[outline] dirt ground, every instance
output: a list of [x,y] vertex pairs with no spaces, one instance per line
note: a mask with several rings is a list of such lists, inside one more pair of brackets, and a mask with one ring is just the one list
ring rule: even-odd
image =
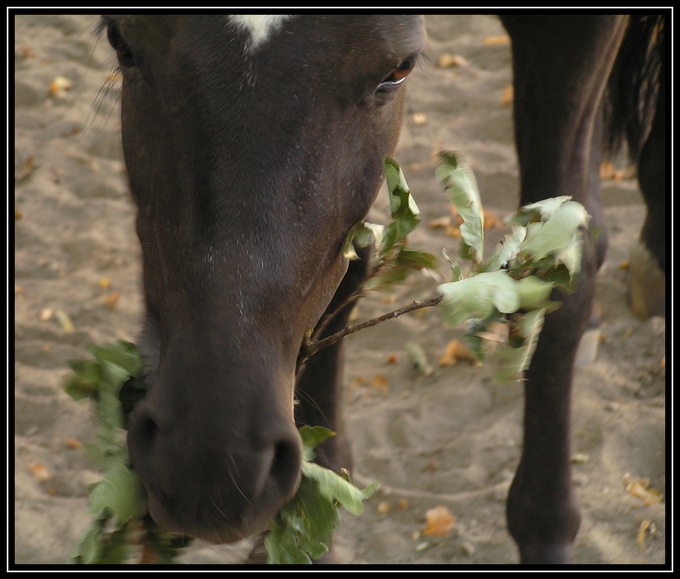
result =
[[[108,78],[115,61],[105,40],[94,39],[95,16],[23,15],[15,19],[15,243],[14,545],[15,564],[64,564],[87,525],[87,485],[99,479],[77,447],[93,433],[87,404],[76,403],[61,390],[69,359],[83,357],[85,345],[123,339],[135,341],[141,320],[140,255],[121,154],[118,99],[119,83]],[[505,527],[504,500],[521,451],[521,384],[499,385],[492,381],[490,367],[438,365],[447,343],[462,333],[445,327],[434,311],[426,310],[368,329],[349,338],[346,403],[356,462],[354,476],[359,483],[376,480],[382,487],[359,518],[345,513],[336,538],[337,552],[347,563],[423,565],[515,564],[518,555]],[[576,564],[660,564],[666,561],[665,503],[654,499],[666,494],[665,318],[637,319],[628,308],[626,259],[645,216],[635,181],[629,178],[602,184],[611,245],[597,285],[602,322],[597,359],[578,368],[575,380],[573,439],[575,484],[583,519],[574,554]],[[428,223],[448,215],[448,202],[434,179],[432,153],[447,148],[464,152],[476,173],[485,209],[503,219],[517,204],[517,170],[507,89],[511,81],[509,48],[499,21],[491,15],[429,16],[430,61],[412,75],[409,86],[408,116],[397,155],[425,221],[410,239],[411,245],[436,253],[456,251],[456,240]],[[359,316],[366,319],[432,294],[437,282],[422,276],[393,296],[375,294],[360,303]],[[196,543],[183,557],[185,564],[240,562],[248,545],[218,546]],[[453,528],[442,538],[423,535],[426,511],[442,504],[456,518]],[[423,348],[434,371],[425,377],[414,368],[406,349],[411,342]],[[368,220],[385,224],[388,218],[387,198],[382,193]],[[646,494],[626,485],[623,478],[649,480]],[[454,55],[453,66],[439,66],[441,55]],[[491,230],[491,244],[504,230]]]

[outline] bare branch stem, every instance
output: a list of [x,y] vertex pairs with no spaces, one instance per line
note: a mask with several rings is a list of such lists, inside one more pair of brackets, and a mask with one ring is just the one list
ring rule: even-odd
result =
[[300,355],[298,368],[302,367],[308,359],[322,349],[336,343],[340,340],[349,335],[356,332],[389,320],[397,318],[407,313],[428,307],[436,306],[443,298],[442,294],[423,301],[415,301],[411,304],[365,322],[352,326],[348,326],[342,330],[323,339],[319,340],[312,340],[307,343]]

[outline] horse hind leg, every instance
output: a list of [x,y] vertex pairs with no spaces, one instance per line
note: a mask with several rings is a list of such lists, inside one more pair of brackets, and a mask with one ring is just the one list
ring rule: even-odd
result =
[[647,214],[641,233],[639,242],[635,243],[630,251],[630,296],[631,306],[636,315],[645,318],[657,315],[665,315],[665,291],[666,197],[666,116],[665,71],[662,65],[660,76],[657,104],[650,133],[641,150],[638,161],[638,177],[640,189],[647,207]]

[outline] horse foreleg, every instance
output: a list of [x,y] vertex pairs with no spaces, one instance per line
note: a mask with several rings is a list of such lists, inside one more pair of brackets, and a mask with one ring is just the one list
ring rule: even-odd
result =
[[[590,208],[595,200],[590,198],[591,162],[594,157],[591,148],[601,96],[625,28],[624,16],[505,16],[501,19],[512,38],[517,152],[520,165],[521,203],[525,204],[553,196],[568,195]],[[591,313],[597,266],[596,249],[590,234],[584,233],[582,265],[576,293],[560,297],[563,307],[547,316],[538,344],[525,378],[524,439],[520,463],[509,493],[507,512],[509,531],[517,543],[522,563],[568,563],[581,519],[571,482],[570,452],[570,412],[573,365],[578,345]]]

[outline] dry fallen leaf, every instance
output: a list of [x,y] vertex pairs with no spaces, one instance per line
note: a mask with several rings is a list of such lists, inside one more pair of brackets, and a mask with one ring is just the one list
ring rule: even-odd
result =
[[438,67],[443,68],[465,67],[469,65],[465,58],[461,56],[448,53],[443,53],[438,59]]
[[61,76],[56,76],[50,85],[49,89],[49,93],[53,96],[63,96],[65,92],[69,90],[73,87],[73,83],[68,78]]
[[496,36],[488,36],[484,38],[483,45],[488,46],[502,46],[510,44],[510,39],[508,35],[498,35]]
[[474,353],[466,346],[461,342],[457,340],[451,340],[447,345],[444,354],[439,358],[439,366],[455,366],[459,361],[463,361],[467,362],[471,365],[480,365]]
[[34,156],[31,155],[24,161],[21,167],[15,174],[15,182],[20,182],[26,179],[35,171],[36,167]]
[[389,383],[387,379],[384,375],[380,374],[376,374],[371,381],[371,387],[377,390],[384,396],[388,395],[389,389]]
[[625,484],[625,490],[634,497],[642,499],[646,506],[650,506],[655,503],[658,503],[662,501],[662,495],[656,489],[650,488],[651,486],[650,479],[634,477],[629,473],[624,473],[623,480]]
[[434,536],[446,536],[453,529],[455,522],[455,518],[450,512],[447,507],[443,505],[439,505],[425,512],[426,525],[423,531],[423,535]]
[[584,464],[588,462],[590,458],[590,456],[586,453],[574,453],[571,457],[570,461],[574,464]]
[[381,501],[377,506],[375,511],[379,514],[384,515],[388,514],[391,509],[391,508],[390,504],[386,501]]
[[393,353],[389,355],[387,360],[387,364],[396,364],[398,361],[399,356],[395,353]]
[[484,229],[487,230],[501,228],[504,226],[503,221],[498,217],[485,209],[483,209],[484,221]]
[[76,450],[81,448],[82,446],[81,442],[75,439],[70,438],[66,440],[65,444],[67,448],[74,449]]
[[39,481],[44,481],[50,478],[49,473],[47,469],[43,464],[39,463],[32,463],[28,465],[28,469],[35,478]]
[[103,301],[104,305],[110,308],[114,308],[117,304],[120,298],[120,292],[111,292],[104,297]]
[[653,522],[649,519],[644,519],[640,524],[638,531],[637,537],[637,541],[640,548],[643,549],[645,548],[645,538],[647,533],[654,535],[656,531],[656,528]]
[[616,168],[612,162],[602,162],[600,166],[600,178],[604,180],[611,180],[617,182],[624,180],[635,178],[636,171],[634,167]]
[[25,46],[21,46],[18,50],[19,55],[23,58],[29,59],[33,59],[36,56],[34,50],[29,47]]
[[431,220],[427,223],[427,227],[431,229],[445,229],[451,226],[451,216],[445,216]]
[[503,91],[501,97],[501,106],[508,107],[512,105],[514,100],[514,90],[513,85],[508,85]]
[[481,338],[493,344],[498,344],[505,343],[509,337],[510,328],[507,323],[499,322],[489,322],[486,327],[486,330],[477,332],[477,335]]

